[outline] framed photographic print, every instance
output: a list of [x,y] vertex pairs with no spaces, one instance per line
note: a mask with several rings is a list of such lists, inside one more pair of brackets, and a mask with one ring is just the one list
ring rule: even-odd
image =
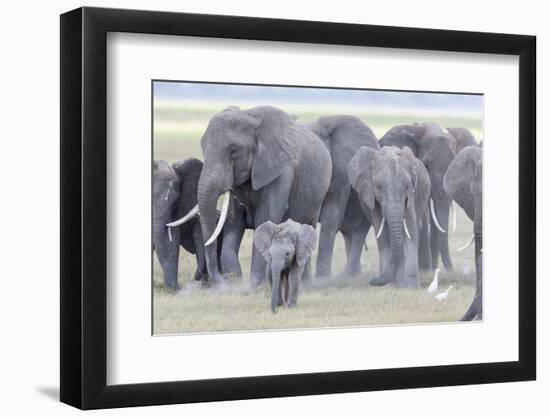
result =
[[530,36],[145,11],[82,8],[61,15],[61,401],[83,409],[288,396],[529,380],[536,376],[535,38]]

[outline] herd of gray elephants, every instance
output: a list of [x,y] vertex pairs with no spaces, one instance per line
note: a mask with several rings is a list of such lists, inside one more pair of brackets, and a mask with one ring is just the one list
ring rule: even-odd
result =
[[419,271],[438,268],[440,260],[448,272],[454,268],[449,250],[449,229],[456,226],[453,200],[461,207],[472,222],[472,240],[475,245],[476,291],[472,303],[461,320],[471,320],[482,315],[482,149],[469,130],[460,127],[444,128],[434,123],[417,123],[392,127],[379,141],[366,124],[354,116],[326,116],[308,124],[302,124],[293,116],[276,107],[262,106],[244,110],[233,105],[211,118],[201,140],[204,161],[192,158],[171,164],[155,160],[153,166],[153,244],[164,275],[164,287],[178,290],[178,262],[180,245],[196,257],[195,279],[220,284],[230,275],[243,276],[238,254],[245,229],[254,229],[250,271],[251,285],[258,285],[268,280],[272,286],[271,307],[273,311],[282,304],[296,306],[300,282],[309,284],[312,278],[311,253],[318,246],[315,278],[331,276],[334,244],[337,232],[343,234],[347,259],[342,276],[353,277],[361,273],[360,258],[368,232],[372,228],[377,240],[379,256],[379,274],[370,280],[370,285],[419,288]]

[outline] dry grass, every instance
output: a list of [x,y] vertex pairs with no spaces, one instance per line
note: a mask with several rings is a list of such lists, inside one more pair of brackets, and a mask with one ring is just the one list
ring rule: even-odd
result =
[[[475,272],[473,258],[473,246],[461,253],[455,252],[471,235],[472,225],[459,207],[457,213],[457,232],[450,235],[450,247],[455,268],[454,273],[440,272],[440,289],[444,290],[450,285],[454,286],[447,300],[441,304],[424,290],[432,280],[432,274],[421,275],[422,289],[416,290],[395,289],[390,287],[377,288],[368,285],[368,280],[378,273],[378,255],[374,235],[370,231],[367,241],[368,250],[363,252],[361,261],[363,274],[356,279],[334,278],[322,281],[314,280],[312,287],[301,291],[296,309],[281,309],[275,315],[270,312],[270,293],[267,284],[255,290],[249,290],[248,273],[252,243],[252,231],[246,231],[239,255],[245,277],[240,281],[232,279],[222,288],[203,288],[192,279],[196,266],[195,257],[182,250],[180,254],[179,281],[182,290],[178,293],[169,293],[162,288],[162,272],[155,256],[154,261],[154,334],[199,332],[356,326],[392,324],[449,322],[458,320],[470,304],[475,290]],[[173,161],[193,156],[202,159],[199,140],[211,116],[226,105],[196,106],[185,103],[163,107],[160,102],[155,111],[155,158]],[[414,121],[414,115],[363,115],[359,114],[380,137],[392,125]],[[429,119],[447,126],[453,125],[469,127],[479,139],[482,121],[442,115]],[[339,234],[336,241],[332,273],[336,275],[344,269],[345,253],[343,240]],[[313,120],[321,115],[310,111],[301,112],[293,110],[304,121]],[[317,255],[314,251],[313,266]],[[425,120],[424,116],[415,120]]]

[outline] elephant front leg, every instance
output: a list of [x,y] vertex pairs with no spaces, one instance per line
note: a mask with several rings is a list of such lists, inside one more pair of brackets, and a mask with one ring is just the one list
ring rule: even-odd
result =
[[431,259],[432,269],[438,268],[439,264],[440,247],[439,246],[439,237],[441,233],[437,228],[431,219],[430,230],[430,247]]
[[432,215],[431,219],[430,232],[430,245],[432,260],[432,266],[435,270],[439,265],[439,259],[441,254],[441,259],[444,266],[447,271],[453,271],[453,267],[449,252],[448,242],[449,228],[449,204],[440,203],[435,205],[440,209],[437,213],[438,218],[441,223],[440,225],[444,228],[445,232],[441,232],[436,225]]
[[164,288],[171,290],[179,290],[178,279],[179,244],[179,228],[175,228],[170,231],[171,240],[166,227],[163,225],[156,230],[155,229],[154,242],[155,249],[160,264],[163,271],[163,278]]
[[215,241],[210,245],[205,247],[205,256],[209,279],[215,283],[219,283],[223,281],[223,277],[220,271],[218,263],[217,248],[217,242]]
[[403,272],[404,276],[403,285],[410,288],[419,288],[420,284],[419,282],[418,267],[418,239],[416,233],[412,233],[411,239],[405,239],[404,244],[404,265]]
[[429,211],[426,211],[423,217],[421,225],[419,231],[419,250],[418,261],[419,269],[423,271],[427,271],[431,269],[432,264],[431,259],[430,239],[429,228]]
[[299,290],[300,286],[300,282],[302,278],[304,272],[304,268],[299,266],[300,265],[295,265],[291,270],[288,278],[289,284],[289,293],[288,297],[287,304],[289,308],[295,307],[297,304]]
[[345,208],[349,192],[349,188],[346,194],[345,190],[341,192],[331,192],[326,197],[320,212],[320,222],[321,226],[320,230],[316,272],[316,277],[327,277],[331,276],[332,270],[332,261],[335,239]]
[[244,219],[240,218],[233,218],[230,225],[225,225],[221,253],[221,265],[224,275],[233,275],[238,277],[242,277],[242,273],[241,266],[239,261],[238,254],[241,244],[245,228]]
[[208,277],[208,273],[206,265],[206,261],[204,251],[204,246],[202,236],[202,232],[198,221],[193,228],[192,235],[194,245],[196,254],[197,266],[194,277],[195,280],[200,281]]
[[365,219],[352,233],[349,248],[348,258],[347,260],[346,267],[343,273],[344,277],[352,278],[361,274],[361,265],[360,263],[361,255],[370,226],[370,223]]

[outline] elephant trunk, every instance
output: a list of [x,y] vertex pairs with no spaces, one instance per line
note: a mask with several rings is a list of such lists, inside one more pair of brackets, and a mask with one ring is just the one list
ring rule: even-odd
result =
[[394,281],[400,263],[402,259],[403,255],[403,235],[404,229],[403,216],[398,214],[388,218],[388,224],[390,235],[391,264],[390,274],[390,278]]
[[[197,190],[197,198],[200,214],[201,212],[201,226],[204,242],[211,238],[216,228],[217,222],[217,203],[219,196],[223,193],[223,188],[215,178],[223,178],[225,176],[215,175],[215,171],[211,170],[205,165],[202,171]],[[205,246],[205,253],[208,272],[211,278],[215,281],[220,279],[221,275],[218,266],[217,243],[215,240],[212,244]]]
[[275,313],[279,304],[279,298],[280,284],[282,267],[276,264],[277,263],[272,263],[271,268],[272,282],[271,305],[271,309],[273,313]]

